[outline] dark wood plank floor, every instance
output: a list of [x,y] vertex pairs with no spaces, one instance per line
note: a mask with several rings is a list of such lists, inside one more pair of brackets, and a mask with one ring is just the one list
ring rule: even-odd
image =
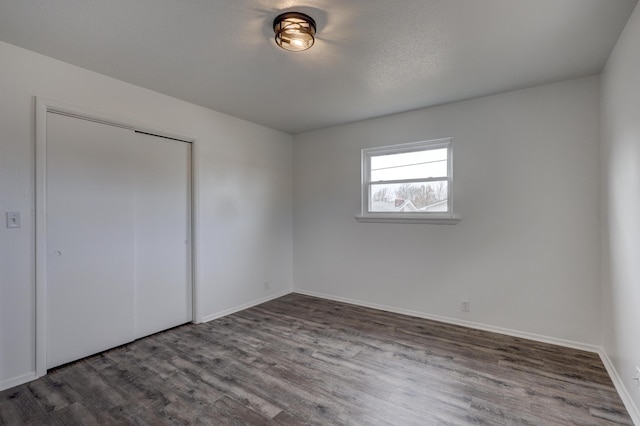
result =
[[293,294],[206,324],[182,326],[53,370],[41,379],[0,393],[0,425],[43,424],[79,425],[110,424],[310,425],[633,425],[600,360],[596,354],[299,295]]

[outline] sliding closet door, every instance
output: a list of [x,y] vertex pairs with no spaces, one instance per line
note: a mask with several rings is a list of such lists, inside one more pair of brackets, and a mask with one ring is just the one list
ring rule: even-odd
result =
[[142,134],[136,134],[136,157],[140,159],[135,171],[135,188],[136,278],[135,333],[137,338],[188,322],[192,319],[191,307],[190,226],[190,143]]
[[133,130],[53,113],[47,113],[47,275],[47,369],[132,341],[137,338],[191,321],[190,202],[190,143],[137,133]]
[[47,363],[48,368],[78,359],[133,340],[134,300],[134,204],[130,158],[127,154],[131,136],[129,130],[79,119],[47,113]]

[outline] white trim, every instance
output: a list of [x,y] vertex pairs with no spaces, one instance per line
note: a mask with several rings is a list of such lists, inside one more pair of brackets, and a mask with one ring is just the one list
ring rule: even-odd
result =
[[35,153],[36,157],[35,172],[35,187],[36,192],[35,207],[35,326],[35,368],[36,377],[40,377],[46,374],[46,243],[46,123],[47,103],[40,98],[36,98],[36,109],[35,113],[36,123],[36,142]]
[[306,295],[371,308],[440,322],[511,336],[576,349],[594,353],[600,353],[601,347],[574,341],[547,336],[494,326],[442,316],[429,314],[422,312],[410,310],[352,299],[340,297],[299,289],[294,289],[294,293]]
[[196,178],[198,143],[196,138],[182,135],[123,118],[81,107],[35,97],[36,144],[35,155],[35,187],[36,192],[35,207],[35,248],[35,364],[36,370],[33,379],[44,376],[47,372],[46,363],[46,230],[46,133],[47,113],[51,112],[89,120],[179,140],[191,144],[190,168],[192,185],[191,190],[191,245],[190,256],[192,272],[191,277],[192,307],[192,321],[196,323],[201,322],[199,301],[201,290],[198,284],[200,276],[198,265],[199,243],[196,237],[199,233],[198,209],[199,203],[199,184]]
[[[542,342],[595,353],[599,355],[634,424],[640,425],[640,411],[634,402],[613,364],[603,348],[598,346],[562,339],[493,326],[420,312],[371,303],[300,289],[290,289],[223,311],[202,317],[199,322],[208,322],[247,309],[292,293],[306,295],[385,311],[457,325]],[[42,376],[33,371],[17,377],[0,382],[0,391],[21,385]]]
[[36,104],[43,103],[46,107],[46,112],[50,112],[67,116],[96,122],[113,126],[132,130],[177,140],[189,143],[195,142],[195,138],[178,134],[170,131],[166,131],[153,126],[105,113],[82,107],[44,99],[36,96]]
[[[407,143],[386,146],[366,148],[361,150],[361,205],[360,214],[355,218],[360,222],[387,223],[415,223],[438,224],[455,224],[459,222],[459,217],[453,213],[453,138],[442,138],[431,140]],[[446,181],[448,193],[447,200],[447,212],[421,212],[401,213],[369,212],[370,186],[374,184],[404,182],[408,180],[371,182],[371,156],[377,156],[417,151],[421,151],[447,148],[447,178],[422,178],[410,180],[411,182],[434,181]]]
[[607,371],[631,418],[635,425],[640,425],[640,412],[623,381],[603,348],[600,348],[599,353],[601,359]]
[[35,380],[39,377],[34,370],[33,372],[26,373],[16,377],[9,379],[0,382],[0,392],[23,384]]
[[569,340],[509,329],[447,317],[382,305],[310,291],[299,289],[294,289],[294,293],[316,297],[395,313],[471,328],[531,340],[594,353],[599,355],[628,413],[635,425],[640,426],[640,412],[614,366],[603,347]]
[[261,304],[281,297],[294,292],[291,288],[283,291],[276,293],[260,299],[237,306],[223,311],[206,316],[202,318],[202,322],[207,322],[218,319]]
[[201,275],[199,257],[198,255],[201,251],[199,234],[200,224],[200,186],[198,177],[199,165],[199,158],[200,144],[193,140],[191,150],[191,238],[192,286],[192,309],[193,323],[197,324],[202,322],[200,301],[202,290],[200,284],[200,279]]
[[379,213],[374,216],[371,214],[364,216],[360,215],[355,217],[357,221],[364,223],[406,223],[429,224],[445,224],[452,225],[456,224],[460,221],[460,217],[451,215],[452,216],[445,216],[439,217],[435,216],[431,217],[427,217],[421,216],[411,217],[411,213],[401,216],[397,214],[391,214]]

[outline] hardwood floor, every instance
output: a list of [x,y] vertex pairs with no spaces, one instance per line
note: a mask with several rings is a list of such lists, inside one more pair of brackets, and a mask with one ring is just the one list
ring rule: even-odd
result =
[[0,392],[0,425],[45,424],[83,425],[108,424],[297,425],[301,424],[322,425],[633,425],[601,362],[596,354],[295,294],[290,295],[205,324],[181,326],[50,371],[48,375],[31,383]]

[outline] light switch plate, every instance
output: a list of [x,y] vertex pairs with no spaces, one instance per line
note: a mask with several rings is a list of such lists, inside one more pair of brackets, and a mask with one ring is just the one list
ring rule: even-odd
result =
[[6,224],[7,228],[19,228],[21,227],[20,218],[20,213],[18,212],[6,212]]

